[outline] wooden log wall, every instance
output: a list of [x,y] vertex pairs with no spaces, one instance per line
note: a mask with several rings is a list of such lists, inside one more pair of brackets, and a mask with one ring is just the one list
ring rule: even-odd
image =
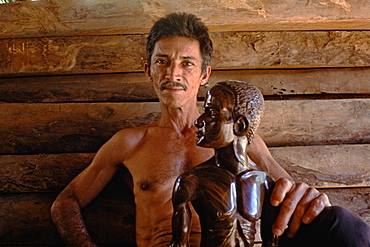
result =
[[[298,181],[306,182],[328,194],[333,204],[343,206],[360,215],[366,222],[370,223],[370,19],[370,5],[360,1],[350,0],[290,1],[241,1],[227,0],[181,1],[159,0],[120,1],[116,0],[74,1],[49,0],[45,1],[24,1],[0,5],[0,212],[0,246],[63,246],[62,242],[50,219],[49,209],[57,194],[83,169],[88,165],[99,147],[120,129],[134,127],[149,123],[161,117],[156,95],[143,74],[146,36],[153,22],[168,13],[180,11],[191,12],[202,18],[210,28],[215,50],[212,62],[213,70],[209,86],[226,79],[246,80],[261,88],[266,100],[266,109],[259,131],[277,161]],[[135,246],[134,231],[134,210],[133,199],[125,182],[128,175],[123,168],[96,200],[83,211],[90,233],[103,246]],[[203,87],[198,95],[200,108],[207,88]]]

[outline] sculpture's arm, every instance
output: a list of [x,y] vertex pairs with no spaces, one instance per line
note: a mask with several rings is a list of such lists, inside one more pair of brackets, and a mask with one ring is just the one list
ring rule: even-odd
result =
[[180,176],[177,180],[174,187],[172,199],[173,205],[174,210],[172,220],[172,238],[170,246],[173,247],[182,247],[189,246],[188,242],[190,233],[191,225],[191,221],[192,215],[189,204],[190,201],[194,195],[194,190],[190,184],[184,179]]

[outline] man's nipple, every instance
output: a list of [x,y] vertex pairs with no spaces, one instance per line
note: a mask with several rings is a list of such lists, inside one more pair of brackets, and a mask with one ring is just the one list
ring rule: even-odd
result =
[[145,182],[141,182],[139,186],[140,189],[144,191],[146,191],[150,190],[151,185],[150,184],[148,181],[143,181]]

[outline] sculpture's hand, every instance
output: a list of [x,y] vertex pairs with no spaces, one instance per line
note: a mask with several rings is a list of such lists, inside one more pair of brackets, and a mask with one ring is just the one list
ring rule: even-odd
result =
[[273,233],[279,236],[283,234],[284,230],[288,227],[286,234],[289,237],[294,237],[297,233],[301,223],[308,224],[316,217],[317,217],[326,206],[330,206],[329,200],[326,194],[320,192],[304,183],[295,183],[285,178],[281,178],[276,181],[274,189],[271,196],[270,201],[273,206],[281,205],[279,214],[273,226]]

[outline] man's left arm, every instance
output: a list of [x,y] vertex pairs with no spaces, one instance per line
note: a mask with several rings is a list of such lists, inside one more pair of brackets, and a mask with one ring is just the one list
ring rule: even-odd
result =
[[280,211],[272,230],[274,234],[279,236],[283,234],[286,228],[288,229],[286,233],[288,237],[293,237],[297,234],[298,230],[302,223],[307,224],[317,217],[326,206],[330,206],[330,202],[326,194],[321,193],[316,189],[304,183],[294,183],[291,177],[274,159],[271,155],[266,145],[260,137],[257,133],[254,139],[247,149],[248,156],[259,166],[267,172],[270,176],[276,180],[276,183],[269,202],[274,206],[280,205]]

